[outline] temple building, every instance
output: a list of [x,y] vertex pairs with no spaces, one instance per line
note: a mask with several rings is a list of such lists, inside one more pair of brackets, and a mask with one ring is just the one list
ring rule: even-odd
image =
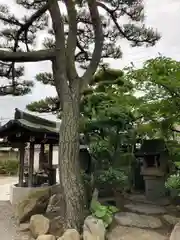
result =
[[[11,120],[4,125],[0,127],[0,138],[3,138],[5,143],[9,146],[14,148],[19,149],[19,179],[17,187],[22,188],[27,188],[40,187],[44,184],[50,186],[56,184],[56,171],[58,160],[58,154],[57,155],[57,160],[55,164],[53,164],[53,150],[55,147],[58,153],[57,148],[59,140],[59,134],[60,122],[55,122],[44,119],[19,110],[20,109],[15,109],[14,119]],[[86,143],[82,134],[80,137],[80,153],[79,157],[80,165],[84,171],[88,172],[90,168],[91,163],[91,159]],[[38,164],[35,161],[35,148],[36,150],[38,145],[39,151],[39,159]],[[38,171],[36,166],[38,165]],[[36,159],[37,161],[37,154]]]

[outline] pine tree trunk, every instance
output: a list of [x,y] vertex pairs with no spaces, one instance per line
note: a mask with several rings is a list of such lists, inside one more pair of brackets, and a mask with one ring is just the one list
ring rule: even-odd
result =
[[81,230],[85,215],[85,210],[86,208],[85,203],[85,199],[84,189],[83,185],[81,181],[80,169],[79,154],[79,102],[77,98],[71,96],[68,100],[64,101],[63,106],[62,121],[60,130],[59,155],[59,174],[62,187],[63,188],[66,205],[65,217],[67,226],[69,228],[74,228],[78,230]]

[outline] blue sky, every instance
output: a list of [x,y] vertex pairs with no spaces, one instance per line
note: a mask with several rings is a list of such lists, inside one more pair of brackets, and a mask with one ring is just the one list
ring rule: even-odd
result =
[[[150,26],[158,30],[162,36],[161,40],[157,43],[155,47],[147,48],[142,47],[140,48],[131,48],[128,43],[123,41],[121,45],[123,52],[123,58],[116,60],[111,60],[110,63],[112,67],[116,68],[120,68],[126,66],[132,62],[138,67],[141,66],[144,61],[150,58],[156,57],[160,53],[166,56],[171,57],[177,60],[180,60],[180,32],[179,28],[180,18],[179,12],[180,12],[180,0],[145,0],[146,20],[145,22],[147,26]],[[13,117],[14,109],[17,107],[24,110],[27,104],[35,100],[41,99],[47,96],[51,96],[56,94],[54,89],[52,87],[46,86],[36,83],[33,89],[31,94],[21,97],[14,97],[8,96],[0,98],[0,122],[4,123],[8,120]],[[34,80],[34,76],[38,73],[51,68],[50,64],[47,62],[43,62],[39,63],[29,63],[25,65],[25,79]],[[22,14],[22,10],[14,4],[15,0],[8,0],[8,5],[9,3],[15,15]],[[48,114],[44,114],[41,116],[48,118],[54,118]],[[4,4],[7,3],[7,0],[0,0],[0,4]]]

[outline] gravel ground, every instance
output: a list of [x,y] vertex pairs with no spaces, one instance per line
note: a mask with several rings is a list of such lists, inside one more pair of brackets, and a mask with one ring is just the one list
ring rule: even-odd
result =
[[29,239],[27,234],[18,231],[18,227],[16,226],[14,221],[12,217],[13,213],[11,205],[9,201],[0,201],[0,239],[5,240],[27,240]]
[[18,179],[17,177],[4,177],[0,176],[0,201],[9,201],[10,195],[10,186],[13,184],[17,183]]
[[0,175],[0,239],[5,240],[29,240],[29,239],[26,233],[18,232],[18,228],[15,224],[15,222],[13,219],[13,210],[11,205],[9,201],[9,192],[11,184],[13,184],[17,182],[17,177],[1,177]]
[[[5,240],[31,240],[28,235],[27,233],[21,232],[18,231],[18,227],[15,225],[15,221],[13,219],[13,210],[11,205],[9,201],[10,199],[10,186],[18,182],[18,177],[8,177],[0,176],[0,239]],[[59,180],[58,177],[58,173],[57,176],[57,181]]]

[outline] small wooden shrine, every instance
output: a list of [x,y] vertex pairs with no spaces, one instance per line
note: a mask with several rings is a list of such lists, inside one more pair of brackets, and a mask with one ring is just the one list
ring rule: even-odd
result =
[[[0,127],[0,138],[3,138],[5,142],[15,148],[19,149],[20,162],[19,167],[19,180],[18,187],[32,187],[37,186],[43,183],[50,185],[56,184],[56,170],[53,166],[53,146],[58,145],[59,139],[59,131],[60,123],[55,122],[44,119],[24,112],[19,110],[20,109],[15,109],[14,119],[9,121],[4,125]],[[34,157],[35,145],[40,145],[39,164],[39,172],[37,173],[34,172]],[[25,149],[29,149],[28,160],[28,170],[29,171],[25,172]],[[86,147],[83,147],[83,153],[86,152],[86,158],[87,160],[86,167],[90,164],[88,163],[89,157],[89,153]],[[48,151],[45,151],[45,146],[49,145],[48,146]],[[83,137],[79,144],[83,143],[84,140]]]
[[165,197],[166,194],[165,183],[166,176],[168,172],[168,152],[165,143],[162,139],[154,139],[152,140],[144,140],[139,151],[134,155],[137,157],[141,159],[142,160],[141,173],[139,174],[143,175],[144,180],[145,184],[145,188],[146,196],[148,200],[157,200],[163,197]]

